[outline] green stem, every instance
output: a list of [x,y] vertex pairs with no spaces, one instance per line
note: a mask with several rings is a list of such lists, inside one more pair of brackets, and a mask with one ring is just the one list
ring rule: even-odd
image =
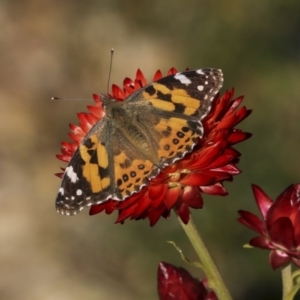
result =
[[291,264],[288,265],[282,269],[281,274],[282,272],[282,276],[283,294],[283,300],[291,290],[293,286],[292,277],[292,275]]
[[227,289],[216,266],[206,247],[201,238],[193,221],[191,215],[188,224],[184,224],[178,216],[179,221],[188,237],[198,256],[203,267],[203,269],[207,277],[209,287],[214,290],[219,300],[233,300]]

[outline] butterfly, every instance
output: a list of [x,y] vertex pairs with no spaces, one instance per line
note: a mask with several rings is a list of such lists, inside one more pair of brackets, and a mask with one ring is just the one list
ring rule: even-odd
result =
[[122,201],[134,193],[138,192],[165,167],[182,158],[193,149],[197,142],[203,135],[203,126],[201,121],[211,110],[212,101],[223,84],[223,72],[218,69],[198,69],[178,73],[164,77],[137,90],[123,101],[117,101],[109,96],[100,94],[105,115],[90,129],[73,155],[64,173],[56,200],[56,208],[59,213],[67,215],[74,215],[87,206],[102,203],[110,199]]

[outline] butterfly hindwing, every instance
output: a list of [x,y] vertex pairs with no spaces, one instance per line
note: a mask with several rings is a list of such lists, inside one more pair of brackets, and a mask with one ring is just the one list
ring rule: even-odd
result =
[[[124,134],[120,129],[114,128],[114,133],[110,138],[103,142],[103,132],[98,129],[96,124],[76,151],[65,171],[56,201],[56,207],[58,212],[69,215],[73,215],[85,207],[94,204],[98,204],[110,199],[121,200],[129,196],[134,192],[139,190],[148,183],[148,179],[154,177],[160,171],[149,158],[140,151],[133,147]],[[106,125],[101,130],[107,131]],[[111,122],[107,121],[111,127]]]

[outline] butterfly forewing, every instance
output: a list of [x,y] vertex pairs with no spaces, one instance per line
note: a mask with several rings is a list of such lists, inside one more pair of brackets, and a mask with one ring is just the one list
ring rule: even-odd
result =
[[170,75],[148,85],[137,91],[121,102],[116,102],[108,98],[103,99],[106,111],[106,115],[94,125],[74,154],[68,166],[65,171],[56,201],[57,212],[68,215],[74,215],[85,207],[112,199],[122,201],[148,184],[150,179],[156,176],[163,167],[171,164],[192,150],[197,141],[203,134],[203,127],[201,121],[210,111],[212,101],[222,85],[223,81],[222,71],[215,69],[200,69]]
[[221,70],[215,69],[201,69],[197,70],[187,71],[165,77],[147,86],[143,92],[143,96],[145,99],[149,99],[153,106],[168,111],[191,117],[195,116],[203,119],[208,113],[210,109],[212,101],[219,90],[222,86],[223,82],[223,75]]

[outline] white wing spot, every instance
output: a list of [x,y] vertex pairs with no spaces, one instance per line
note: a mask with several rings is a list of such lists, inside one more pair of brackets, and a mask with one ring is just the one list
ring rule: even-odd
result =
[[206,74],[201,70],[203,69],[199,69],[195,71],[197,72],[196,73],[203,75]]
[[68,166],[65,171],[65,174],[68,176],[72,183],[76,183],[77,179],[78,181],[78,177],[77,175],[74,171],[72,166]]
[[78,189],[76,192],[77,197],[78,196],[81,196],[83,193],[81,189]]
[[191,80],[181,73],[178,73],[173,77],[178,80],[183,84],[187,85],[191,84]]
[[208,85],[208,81],[205,81],[205,85]]
[[200,91],[203,91],[204,90],[204,86],[203,85],[199,85],[198,87],[197,85],[197,89]]
[[75,200],[75,197],[73,196],[71,196],[71,200]]
[[61,193],[59,194],[64,195],[64,188],[62,187],[60,187],[58,193]]

